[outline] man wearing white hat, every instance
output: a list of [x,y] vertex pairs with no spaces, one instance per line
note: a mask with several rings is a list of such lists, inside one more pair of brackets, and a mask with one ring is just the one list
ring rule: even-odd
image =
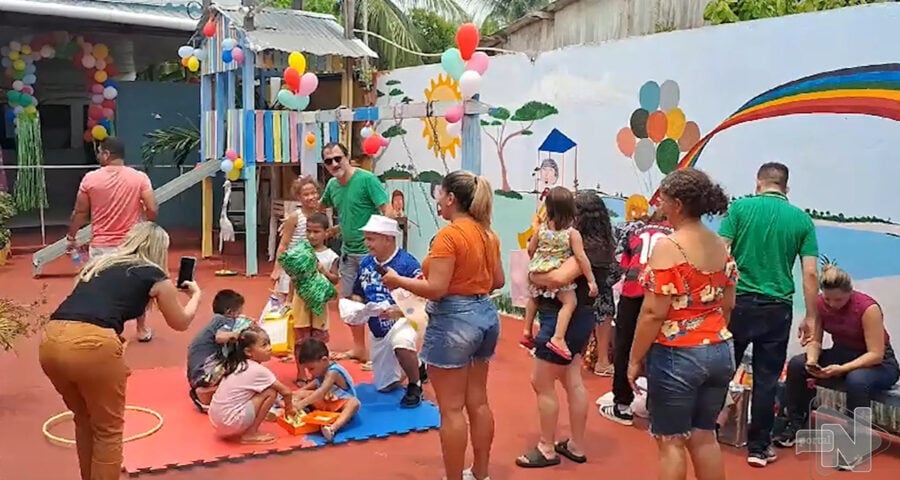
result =
[[397,241],[400,231],[397,220],[379,215],[372,215],[366,225],[361,228],[365,238],[365,244],[370,253],[361,259],[356,281],[353,288],[353,299],[366,303],[388,303],[393,306],[379,316],[368,319],[370,351],[375,386],[380,391],[388,391],[401,387],[404,375],[407,380],[406,394],[401,400],[401,407],[412,408],[421,404],[422,392],[422,383],[426,380],[424,364],[419,361],[417,352],[418,332],[396,304],[389,289],[382,283],[381,274],[389,267],[403,277],[418,278],[423,274],[419,261],[406,251],[398,247]]

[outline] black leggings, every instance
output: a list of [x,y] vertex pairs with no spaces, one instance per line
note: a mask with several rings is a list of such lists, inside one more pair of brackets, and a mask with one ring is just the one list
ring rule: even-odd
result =
[[617,308],[615,333],[613,391],[615,404],[630,405],[634,399],[634,394],[627,378],[627,372],[630,356],[630,351],[634,340],[636,325],[644,297],[629,297],[621,296]]

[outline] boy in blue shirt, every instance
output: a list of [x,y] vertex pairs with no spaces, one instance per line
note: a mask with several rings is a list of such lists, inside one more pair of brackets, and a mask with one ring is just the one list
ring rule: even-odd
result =
[[237,339],[237,334],[233,332],[236,320],[242,313],[245,300],[241,294],[229,289],[218,291],[213,301],[213,317],[209,324],[200,331],[192,341],[188,349],[187,362],[187,376],[191,389],[189,393],[192,401],[201,412],[205,412],[224,372],[222,364],[224,357],[222,353],[222,346]]
[[381,273],[390,268],[403,277],[416,278],[422,275],[420,263],[408,252],[398,247],[397,240],[400,232],[397,220],[374,214],[363,228],[365,243],[370,253],[361,260],[353,290],[353,299],[365,303],[388,303],[393,306],[382,314],[368,319],[370,352],[375,386],[379,391],[386,392],[402,386],[403,376],[407,379],[406,393],[401,400],[401,407],[410,408],[418,406],[422,398],[422,383],[426,380],[424,365],[418,359],[418,336],[417,331],[396,305],[390,291],[381,281]]

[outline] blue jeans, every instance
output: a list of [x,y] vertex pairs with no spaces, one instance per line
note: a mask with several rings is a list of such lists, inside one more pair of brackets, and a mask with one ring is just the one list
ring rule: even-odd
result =
[[[846,408],[851,417],[857,407],[870,408],[873,393],[891,388],[900,377],[900,368],[891,348],[887,346],[883,363],[877,366],[852,370],[843,377],[817,380],[817,383],[829,388],[842,388],[846,390]],[[791,424],[797,428],[805,428],[811,404],[815,395],[815,388],[808,388],[807,379],[811,377],[806,370],[806,353],[793,357],[788,364],[786,382],[786,406]],[[829,349],[822,350],[818,363],[823,367],[830,365],[849,363],[865,352],[836,345]]]
[[[589,341],[594,328],[596,316],[593,307],[578,306],[573,313],[572,318],[566,331],[565,340],[568,347],[573,356],[583,352]],[[538,315],[540,327],[534,341],[535,345],[535,357],[553,364],[562,365],[569,365],[572,360],[566,360],[555,353],[546,346],[555,331],[559,309],[546,307],[539,310]]]
[[723,408],[729,384],[735,372],[733,346],[731,340],[719,343],[692,347],[673,347],[656,344],[652,345],[646,359],[646,368],[648,384],[647,402],[650,419],[650,433],[655,436],[680,436],[689,434],[693,430],[715,430],[717,417]]
[[743,294],[737,296],[735,308],[732,313],[729,329],[733,335],[736,364],[740,364],[749,345],[753,345],[752,365],[753,381],[751,397],[751,416],[748,432],[748,449],[750,453],[764,453],[771,443],[771,433],[774,425],[776,394],[778,382],[785,365],[793,315],[792,304],[778,299],[758,294]]
[[436,367],[448,369],[465,367],[474,361],[489,361],[494,354],[499,339],[500,329],[498,313],[493,303],[487,295],[463,296],[450,295],[438,301],[429,301],[426,307],[426,312],[430,317],[424,336],[422,351],[420,356],[426,364]]

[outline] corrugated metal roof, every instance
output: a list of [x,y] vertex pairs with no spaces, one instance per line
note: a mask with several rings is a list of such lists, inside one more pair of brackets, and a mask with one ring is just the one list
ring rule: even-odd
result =
[[[54,15],[66,18],[85,18],[84,11],[102,10],[102,14],[89,17],[96,21],[147,26],[164,26],[190,32],[195,26],[196,22],[203,14],[201,2],[191,0],[24,0],[0,1],[0,11],[22,11],[22,13],[47,14],[52,11]],[[34,8],[27,8],[30,4]]]
[[[377,54],[360,40],[355,38],[349,39],[344,37],[343,29],[334,16],[294,10],[264,9],[256,12],[254,19],[254,30],[245,33],[250,47],[253,51],[276,50],[285,52],[298,51],[320,56],[329,55],[354,58],[366,57],[377,58]],[[243,31],[244,16],[243,9],[219,7],[216,10],[227,17],[233,26]]]

